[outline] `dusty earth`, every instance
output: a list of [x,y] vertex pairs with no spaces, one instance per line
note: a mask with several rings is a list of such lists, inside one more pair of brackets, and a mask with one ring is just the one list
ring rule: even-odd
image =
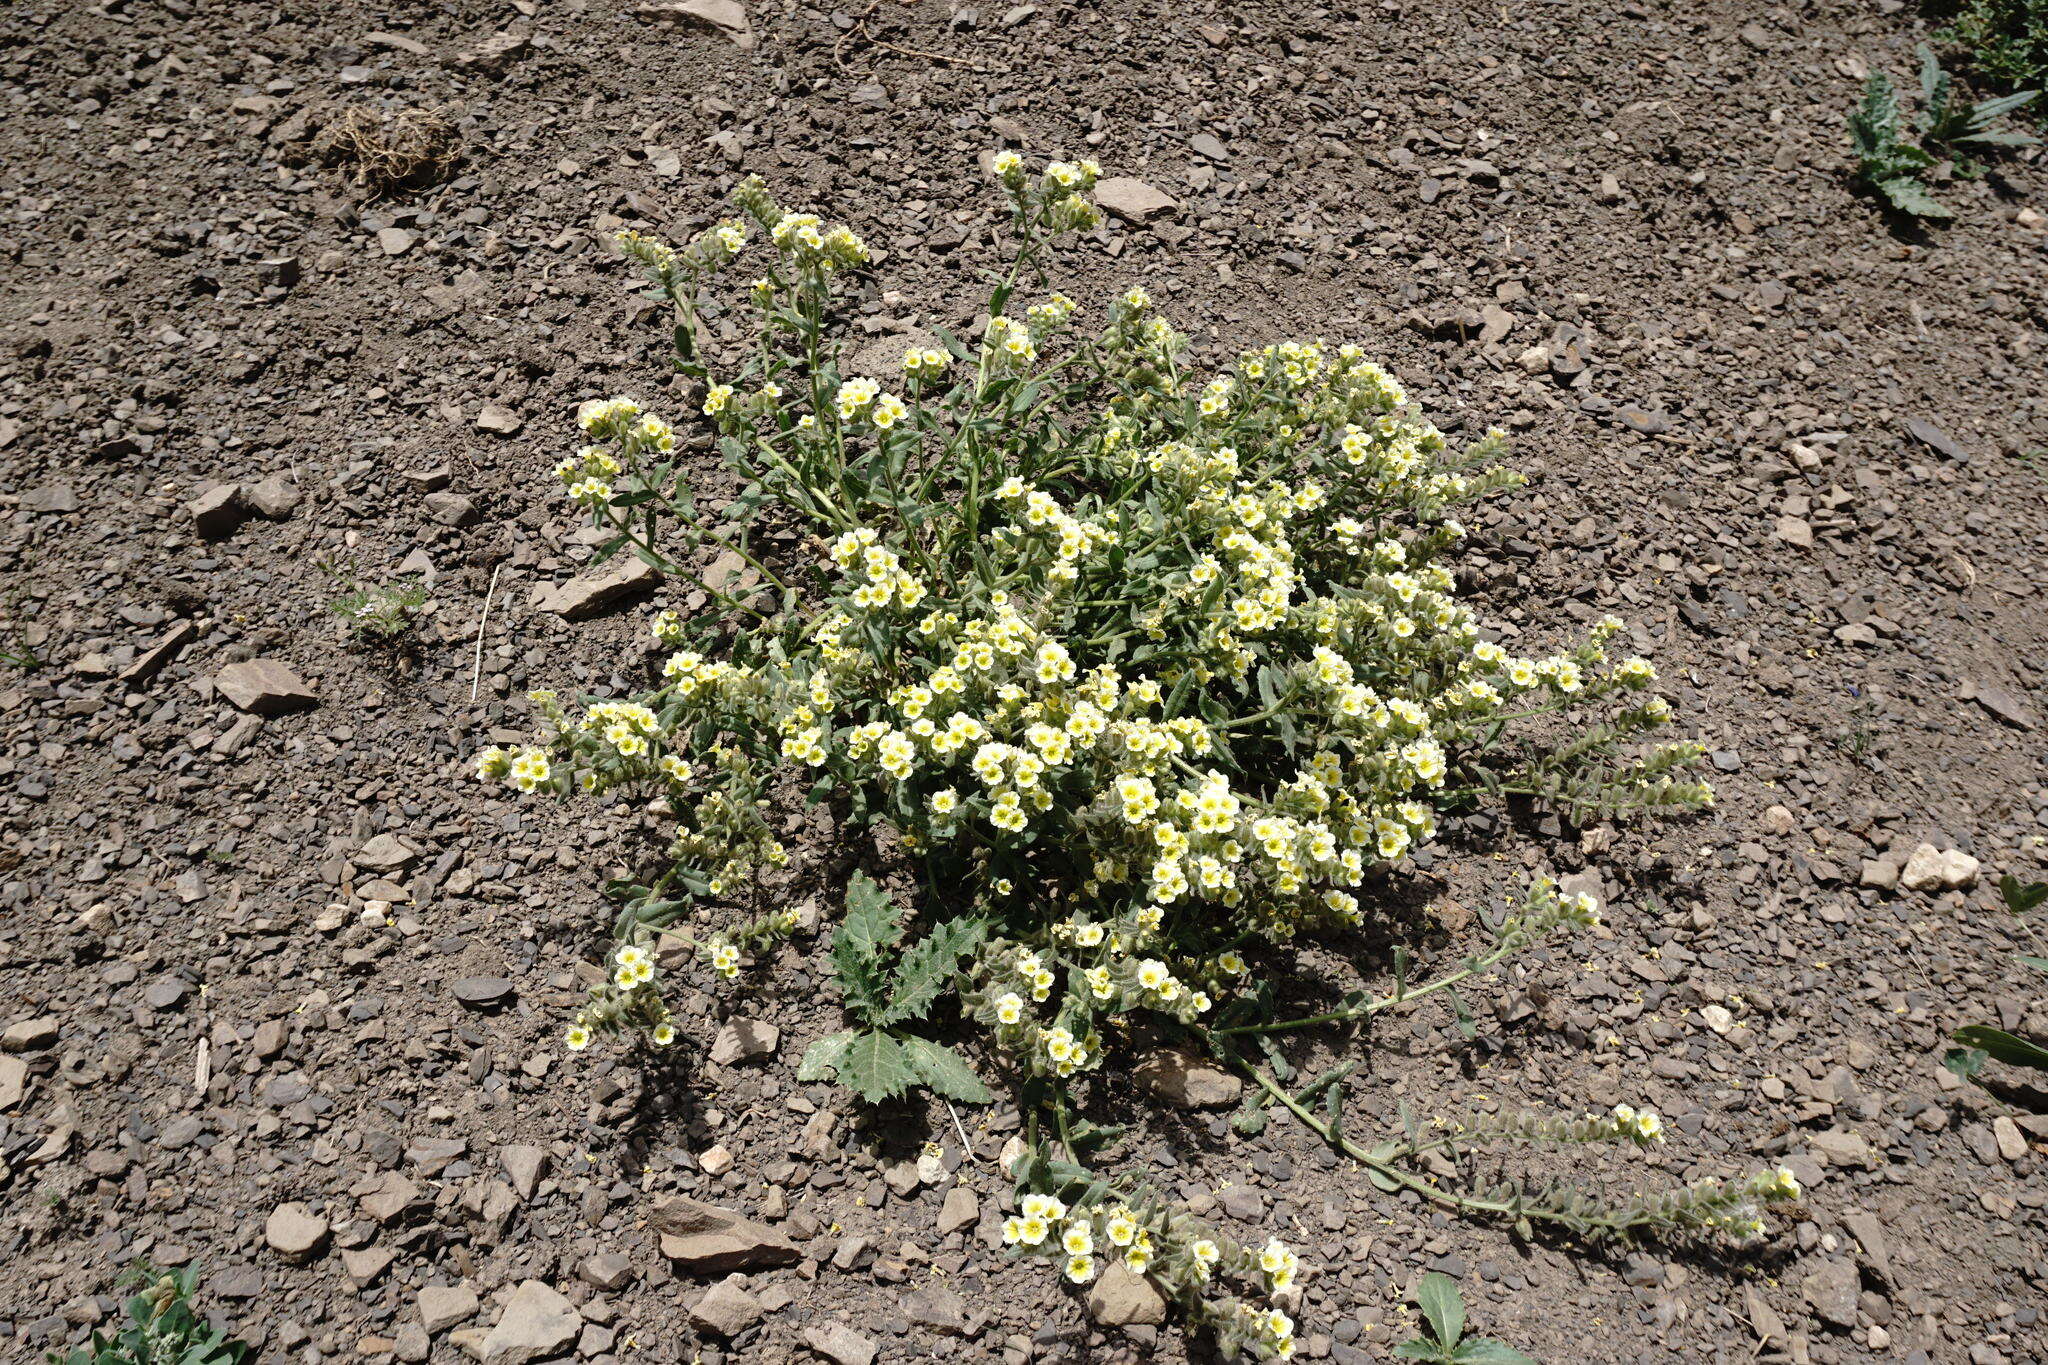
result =
[[[1843,116],[1869,66],[1903,73],[1924,24],[1895,3],[1791,6],[1163,4],[750,6],[749,33],[635,17],[625,0],[396,7],[22,0],[0,13],[0,621],[0,1027],[0,1356],[29,1361],[106,1321],[132,1258],[202,1267],[205,1306],[276,1360],[1107,1360],[1186,1359],[1175,1328],[1104,1327],[1039,1265],[1008,1265],[995,1244],[1011,1111],[906,1111],[875,1120],[792,1065],[839,1016],[815,940],[799,941],[740,995],[702,991],[672,1068],[559,1050],[629,812],[513,804],[466,780],[466,755],[525,732],[525,688],[629,689],[645,677],[644,610],[689,601],[674,589],[570,623],[537,600],[590,553],[546,479],[581,399],[666,385],[662,330],[600,238],[622,224],[680,233],[704,222],[742,167],[848,218],[884,251],[855,323],[873,335],[969,316],[998,208],[974,162],[990,146],[1093,156],[1178,202],[1066,254],[1064,285],[1081,300],[1139,281],[1218,355],[1307,333],[1366,342],[1447,427],[1510,426],[1534,485],[1479,519],[1468,578],[1502,631],[1541,640],[1614,609],[1665,672],[1723,795],[1706,818],[1619,831],[1472,820],[1396,880],[1435,911],[1426,957],[1450,961],[1524,865],[1590,876],[1610,901],[1605,932],[1530,955],[1483,1000],[1473,1043],[1429,1011],[1378,1031],[1349,1127],[1469,1105],[1656,1104],[1677,1129],[1669,1146],[1589,1178],[1667,1180],[1789,1163],[1809,1187],[1759,1248],[1586,1248],[1443,1217],[1379,1193],[1287,1121],[1238,1137],[1221,1111],[1145,1117],[1114,1158],[1246,1234],[1279,1228],[1313,1264],[1301,1310],[1308,1359],[1383,1360],[1413,1320],[1407,1294],[1428,1268],[1459,1277],[1478,1326],[1545,1360],[2043,1360],[2048,1128],[2039,1091],[1967,1088],[1938,1065],[1947,1030],[1971,1020],[2048,1030],[1995,879],[2044,875],[2043,713],[2048,171],[2028,158],[1941,188],[1959,221],[1926,238],[1891,228],[1846,185]],[[342,108],[432,109],[459,103],[463,159],[439,185],[378,197],[305,151]],[[731,1285],[659,1254],[649,1201],[680,1192],[764,1221],[798,1258]],[[328,611],[336,556],[370,580],[422,573],[433,603],[410,647],[353,644]],[[252,657],[294,669],[314,704],[258,717],[216,679]],[[1976,879],[1947,892],[1896,885],[1921,843],[1980,861]],[[733,1017],[780,1029],[768,1055],[714,1042]]]

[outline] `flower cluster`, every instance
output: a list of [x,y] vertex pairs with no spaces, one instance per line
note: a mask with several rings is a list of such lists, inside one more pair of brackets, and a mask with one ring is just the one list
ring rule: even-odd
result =
[[[676,469],[674,431],[627,398],[583,405],[585,446],[556,469],[571,498],[637,553],[686,577],[696,549],[728,551],[760,574],[783,606],[773,618],[705,582],[718,612],[755,618],[711,658],[707,624],[666,611],[652,623],[662,676],[643,696],[566,705],[536,693],[546,746],[482,756],[481,775],[528,790],[644,790],[676,824],[670,873],[638,894],[622,943],[672,922],[682,905],[732,906],[769,893],[787,856],[772,827],[770,783],[792,779],[880,826],[977,924],[944,985],[1040,1111],[1059,1114],[1120,1041],[1148,1029],[1207,1037],[1220,1017],[1264,998],[1247,960],[1301,935],[1361,925],[1371,882],[1431,843],[1442,807],[1510,792],[1604,813],[1704,805],[1712,791],[1685,776],[1700,747],[1654,738],[1671,718],[1648,662],[1608,651],[1623,625],[1610,619],[1551,651],[1512,649],[1489,634],[1444,561],[1466,535],[1456,510],[1519,485],[1494,431],[1459,450],[1358,347],[1306,341],[1260,346],[1206,377],[1184,371],[1187,344],[1141,287],[1117,295],[1096,327],[1062,294],[1017,307],[1011,291],[1060,234],[1095,222],[1093,162],[1053,162],[1034,173],[1012,152],[992,160],[1023,244],[1016,272],[991,295],[977,349],[948,336],[904,354],[902,394],[843,367],[827,308],[833,277],[868,258],[851,230],[779,208],[752,177],[734,196],[767,245],[719,229],[674,253],[638,237],[622,244],[677,305],[679,359],[744,486],[807,531],[770,554],[738,518],[730,541],[696,506]],[[1005,1226],[1005,1241],[1085,1282],[1107,1255],[1175,1290],[1236,1279],[1272,1296],[1293,1286],[1299,1266],[1284,1245],[1245,1251],[1143,1201],[1065,1203],[1041,1187]],[[756,342],[719,375],[692,339],[698,282],[742,252],[765,253]],[[578,1030],[665,1026],[650,959],[618,957]],[[1232,1348],[1283,1357],[1294,1327],[1282,1312],[1204,1289],[1189,1301]],[[1542,879],[1496,930],[1500,954],[1596,917],[1595,905]],[[702,965],[727,980],[791,922],[776,909],[692,941]],[[1627,1110],[1501,1136],[1653,1142],[1664,1132],[1655,1113]],[[1568,739],[1546,746],[1525,721],[1567,715]]]

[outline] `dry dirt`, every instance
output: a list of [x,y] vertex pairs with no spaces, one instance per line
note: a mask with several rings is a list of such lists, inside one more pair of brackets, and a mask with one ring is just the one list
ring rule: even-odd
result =
[[[460,1359],[530,1280],[573,1305],[555,1354],[587,1361],[803,1361],[829,1327],[849,1360],[1172,1361],[1191,1350],[1175,1329],[1096,1327],[1076,1295],[994,1245],[1013,1110],[963,1114],[970,1150],[942,1109],[866,1121],[839,1091],[794,1083],[794,1059],[839,1016],[815,942],[797,943],[743,995],[700,994],[673,1068],[559,1051],[629,812],[508,802],[466,780],[465,756],[525,731],[525,688],[629,689],[646,676],[641,603],[571,624],[534,604],[591,552],[547,482],[581,399],[667,384],[662,327],[602,238],[621,224],[678,233],[704,222],[743,167],[851,221],[883,251],[855,317],[863,335],[967,321],[998,213],[974,161],[989,146],[1092,156],[1173,196],[1177,210],[1065,254],[1065,289],[1084,302],[1138,281],[1216,357],[1245,345],[1312,333],[1366,343],[1447,427],[1510,426],[1534,485],[1479,519],[1467,576],[1500,629],[1540,641],[1613,609],[1663,671],[1723,795],[1708,817],[1619,832],[1468,823],[1399,880],[1436,911],[1425,954],[1448,961],[1523,865],[1591,876],[1610,900],[1607,932],[1528,957],[1461,1040],[1443,1011],[1381,1029],[1353,1099],[1353,1131],[1462,1103],[1657,1105],[1678,1131],[1654,1156],[1592,1177],[1675,1179],[1790,1163],[1809,1187],[1762,1247],[1731,1253],[1532,1242],[1383,1195],[1285,1121],[1247,1140],[1215,1113],[1144,1115],[1116,1158],[1246,1234],[1271,1225],[1304,1246],[1307,1358],[1387,1359],[1424,1270],[1458,1276],[1477,1326],[1546,1361],[2040,1361],[2048,1127],[2039,1090],[1967,1088],[1939,1066],[1947,1031],[1972,1020],[2048,1032],[1997,877],[2043,877],[2043,566],[2048,527],[2048,169],[2028,158],[1941,188],[1959,221],[1927,237],[1893,229],[1846,184],[1843,118],[1869,66],[1904,73],[1926,24],[1896,4],[1369,6],[1165,3],[750,8],[750,37],[636,17],[626,0],[402,6],[19,0],[0,14],[0,623],[0,1026],[16,1026],[0,1059],[0,1356],[29,1361],[106,1321],[130,1259],[201,1266],[205,1304],[273,1360]],[[745,1279],[764,1316],[725,1339],[691,1314],[710,1284],[658,1255],[647,1201],[684,1192],[773,1222],[804,1259]],[[341,109],[438,110],[458,104],[463,158],[441,184],[377,194],[311,148]],[[410,648],[353,645],[327,610],[334,557],[372,578],[422,573],[434,602]],[[317,704],[252,717],[215,680],[251,657],[286,662]],[[1877,886],[1922,842],[1981,860],[1974,885],[1945,893]],[[779,1026],[773,1055],[724,1065],[708,1056],[728,1015]],[[929,1139],[945,1153],[938,1181],[905,1166]],[[393,927],[360,922],[372,899],[395,902]]]

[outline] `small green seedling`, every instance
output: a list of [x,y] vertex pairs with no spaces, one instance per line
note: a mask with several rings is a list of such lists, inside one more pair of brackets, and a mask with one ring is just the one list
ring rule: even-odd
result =
[[1439,1363],[1443,1365],[1537,1365],[1531,1358],[1494,1339],[1464,1337],[1465,1309],[1457,1284],[1449,1276],[1432,1271],[1424,1276],[1417,1291],[1417,1299],[1430,1330],[1430,1336],[1417,1336],[1395,1348],[1396,1358]]

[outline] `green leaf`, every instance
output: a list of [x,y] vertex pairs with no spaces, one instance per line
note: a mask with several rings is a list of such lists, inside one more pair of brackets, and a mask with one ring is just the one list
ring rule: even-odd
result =
[[2048,900],[2048,883],[2021,883],[2014,875],[2008,874],[2001,878],[1999,885],[2001,896],[2008,909],[2016,915],[2023,915],[2032,911]]
[[901,939],[902,929],[896,922],[896,907],[865,872],[856,872],[848,885],[845,916],[833,934],[831,960],[849,1008],[872,1024],[887,1007],[881,953]]
[[1453,1353],[1452,1360],[1460,1365],[1538,1365],[1533,1359],[1494,1339],[1478,1338],[1466,1341]]
[[812,1083],[830,1079],[836,1072],[845,1051],[857,1035],[858,1030],[845,1030],[815,1041],[807,1050],[797,1069],[796,1078],[800,1083]]
[[1882,73],[1872,73],[1866,82],[1862,104],[1851,114],[1850,126],[1854,143],[1860,155],[1867,158],[1884,156],[1897,142],[1898,103],[1895,92],[1889,79]]
[[1974,1081],[1989,1060],[1989,1054],[1980,1049],[1959,1047],[1949,1049],[1943,1056],[1943,1065],[1962,1080]]
[[2048,1049],[1999,1029],[1982,1025],[1972,1025],[1958,1029],[1951,1034],[1951,1039],[1967,1047],[1980,1049],[1995,1059],[2008,1064],[2038,1069],[2048,1069]]
[[1909,176],[1895,176],[1878,182],[1877,189],[1893,207],[1900,211],[1917,217],[1941,220],[1953,218],[1953,213],[1933,198],[1922,184]]
[[960,958],[975,952],[987,932],[987,921],[981,918],[962,916],[939,925],[905,952],[896,974],[893,997],[887,1008],[873,1022],[884,1026],[912,1018],[923,1018],[933,1002],[950,986]]
[[2018,954],[2015,959],[2020,963],[2044,971],[2048,971],[2048,958],[2025,954]]
[[875,1103],[904,1094],[918,1078],[911,1068],[902,1046],[896,1037],[878,1030],[859,1032],[848,1044],[837,1063],[838,1079],[866,1102]]
[[1417,1290],[1418,1305],[1444,1347],[1455,1347],[1463,1333],[1465,1312],[1460,1293],[1454,1280],[1439,1272],[1430,1272],[1423,1277]]
[[1402,1343],[1395,1348],[1394,1354],[1396,1358],[1437,1362],[1442,1362],[1450,1359],[1443,1349],[1433,1342],[1418,1337]]
[[994,1095],[953,1048],[920,1037],[906,1036],[900,1040],[905,1063],[916,1079],[944,1098],[968,1103],[985,1104],[993,1101]]

